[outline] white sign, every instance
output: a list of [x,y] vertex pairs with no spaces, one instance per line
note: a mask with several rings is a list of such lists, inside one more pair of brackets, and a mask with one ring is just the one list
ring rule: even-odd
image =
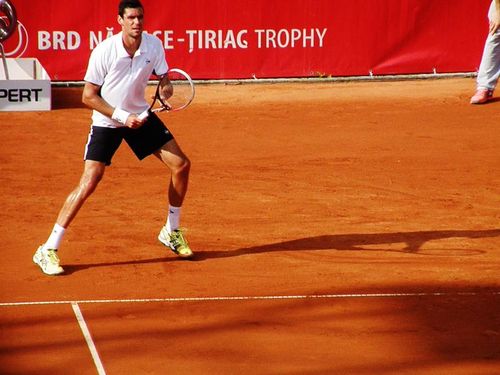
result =
[[51,109],[51,83],[44,69],[36,59],[7,59],[7,66],[10,79],[5,79],[5,72],[0,72],[0,111],[46,111]]
[[45,111],[51,109],[51,88],[50,81],[44,80],[4,80],[0,82],[0,111]]

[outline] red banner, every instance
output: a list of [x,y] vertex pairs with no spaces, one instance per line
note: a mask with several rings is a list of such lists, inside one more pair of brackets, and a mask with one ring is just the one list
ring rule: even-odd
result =
[[[162,39],[170,66],[182,67],[198,79],[210,79],[378,75],[397,74],[469,72],[477,70],[487,30],[487,12],[490,0],[222,0],[218,1],[208,0],[143,0],[145,11],[145,29]],[[53,80],[82,80],[90,53],[97,43],[109,35],[121,31],[117,21],[117,1],[103,1],[85,2],[74,0],[11,0],[17,10],[19,23],[18,30],[4,45],[8,57],[37,57]]]

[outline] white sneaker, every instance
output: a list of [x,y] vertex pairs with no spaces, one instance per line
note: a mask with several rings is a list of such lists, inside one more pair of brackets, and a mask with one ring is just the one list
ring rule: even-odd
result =
[[43,245],[38,248],[33,257],[34,263],[38,265],[45,274],[50,275],[58,275],[64,272],[63,268],[59,265],[60,261],[58,257],[56,249],[50,249],[44,250]]
[[470,101],[471,104],[483,104],[487,102],[492,99],[493,94],[493,90],[489,89],[478,89]]

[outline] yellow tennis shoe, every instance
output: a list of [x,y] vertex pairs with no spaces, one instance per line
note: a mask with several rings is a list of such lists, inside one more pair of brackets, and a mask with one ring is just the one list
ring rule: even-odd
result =
[[177,255],[182,258],[189,258],[194,255],[187,242],[185,238],[181,229],[175,230],[169,233],[166,227],[163,227],[159,234],[158,238],[160,242],[171,249]]

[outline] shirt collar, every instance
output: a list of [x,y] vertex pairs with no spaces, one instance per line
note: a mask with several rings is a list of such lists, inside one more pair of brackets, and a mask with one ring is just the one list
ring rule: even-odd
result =
[[[118,54],[120,58],[129,57],[131,57],[130,56],[123,45],[123,39],[122,41],[123,34],[122,36],[123,32],[120,32],[117,36],[117,42]],[[138,50],[136,51],[136,55],[140,55],[145,53],[146,51],[147,53],[147,47],[145,39],[145,33],[144,31],[141,39],[141,43]]]

